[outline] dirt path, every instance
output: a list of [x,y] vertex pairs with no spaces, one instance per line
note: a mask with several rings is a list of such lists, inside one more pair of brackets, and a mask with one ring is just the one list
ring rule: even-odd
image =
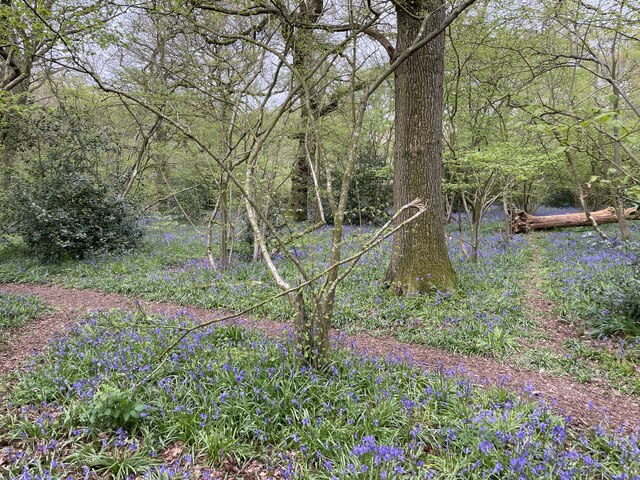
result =
[[569,324],[561,319],[553,313],[554,307],[553,303],[546,298],[541,290],[542,279],[544,275],[541,267],[543,259],[540,251],[540,247],[535,240],[529,240],[532,247],[533,255],[528,271],[528,277],[527,292],[524,301],[525,308],[532,320],[538,323],[540,332],[544,337],[536,341],[536,346],[541,346],[546,347],[559,354],[563,354],[565,350],[563,344],[565,340],[579,337],[577,331]]
[[[342,341],[360,351],[376,356],[405,356],[426,369],[456,370],[470,378],[479,385],[501,385],[527,398],[542,398],[559,411],[572,417],[577,424],[592,426],[604,421],[613,427],[640,428],[640,404],[635,398],[601,386],[575,383],[570,379],[527,370],[489,358],[463,356],[419,345],[403,343],[388,337],[372,337],[366,334],[346,336],[334,330],[333,335],[341,337]],[[74,323],[85,311],[112,308],[135,309],[138,301],[148,312],[173,314],[184,312],[202,321],[220,316],[222,312],[182,306],[174,303],[146,302],[130,297],[93,290],[79,290],[47,285],[13,284],[0,284],[0,290],[20,294],[30,293],[38,295],[56,311],[14,332],[7,348],[0,352],[0,375],[16,368],[34,352],[42,350],[48,341]],[[271,321],[243,318],[238,321],[260,329],[270,335],[280,335],[286,324]]]

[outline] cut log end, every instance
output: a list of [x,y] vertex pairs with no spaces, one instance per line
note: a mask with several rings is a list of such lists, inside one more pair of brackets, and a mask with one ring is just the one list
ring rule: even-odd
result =
[[[542,216],[537,216],[528,214],[522,211],[512,212],[511,227],[512,234],[527,233],[533,230],[542,230],[560,228],[568,228],[582,226],[591,226],[592,224],[590,217],[598,224],[618,223],[618,219],[614,209],[611,206],[602,210],[592,212],[588,215],[583,212],[566,214]],[[626,220],[640,220],[640,213],[637,207],[625,209],[624,214]]]

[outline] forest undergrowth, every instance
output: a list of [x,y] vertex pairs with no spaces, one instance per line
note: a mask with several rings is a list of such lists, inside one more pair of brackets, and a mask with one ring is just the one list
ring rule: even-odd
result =
[[[276,341],[239,327],[214,327],[189,335],[156,370],[159,352],[193,319],[114,312],[90,314],[79,326],[57,341],[25,371],[15,374],[0,432],[0,467],[12,478],[223,478],[231,472],[251,479],[260,473],[275,478],[639,478],[640,462],[637,434],[578,428],[541,402],[527,402],[498,387],[478,388],[456,374],[429,373],[407,363],[372,358],[337,347],[328,370],[301,369],[289,340]],[[634,252],[623,245],[604,245],[584,230],[539,234],[506,242],[494,227],[484,230],[478,263],[469,262],[452,231],[449,245],[459,276],[459,290],[453,294],[438,293],[401,299],[386,292],[380,279],[387,257],[386,244],[368,254],[342,287],[334,326],[348,332],[365,332],[469,355],[486,356],[586,382],[596,382],[638,396],[638,338],[632,329],[607,333],[594,330],[598,316],[585,314],[584,306],[605,309],[605,301],[592,292],[633,271]],[[56,284],[131,294],[151,300],[171,300],[187,305],[237,310],[273,294],[265,269],[240,251],[228,272],[215,271],[206,262],[203,238],[181,225],[156,218],[142,251],[46,265],[29,259],[15,240],[1,247],[0,281]],[[551,301],[552,313],[572,328],[576,335],[563,340],[561,352],[542,346],[546,334],[525,300],[531,292],[529,273],[536,252],[543,296]],[[319,231],[310,241],[292,246],[292,251],[312,269],[320,269],[327,231]],[[43,306],[35,298],[4,295],[19,313],[25,303],[35,308],[21,314],[26,321],[37,316]],[[284,303],[274,302],[255,314],[286,321],[291,315]],[[350,229],[348,240],[353,249],[368,236],[367,229]]]

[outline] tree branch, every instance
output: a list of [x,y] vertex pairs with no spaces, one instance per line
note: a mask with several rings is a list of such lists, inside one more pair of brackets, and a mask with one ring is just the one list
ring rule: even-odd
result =
[[373,39],[377,41],[386,51],[391,61],[393,60],[396,51],[395,48],[389,39],[381,32],[374,27],[370,27],[363,30],[363,32]]

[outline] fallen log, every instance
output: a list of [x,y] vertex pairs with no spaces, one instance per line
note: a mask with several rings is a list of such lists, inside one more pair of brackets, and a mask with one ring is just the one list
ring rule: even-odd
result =
[[[593,224],[584,212],[576,213],[542,216],[537,216],[528,214],[522,211],[512,213],[511,228],[513,234],[526,233],[532,230],[541,230],[559,228],[565,228],[581,226],[590,226]],[[618,220],[615,211],[611,206],[602,210],[590,212],[590,216],[599,224],[617,223]],[[640,220],[640,213],[637,207],[633,207],[625,210],[625,218],[628,220]]]

